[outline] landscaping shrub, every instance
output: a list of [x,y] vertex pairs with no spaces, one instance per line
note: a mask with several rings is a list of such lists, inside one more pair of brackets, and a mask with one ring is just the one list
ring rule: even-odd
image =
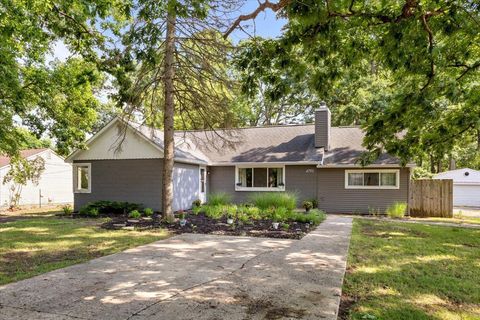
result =
[[192,204],[192,209],[196,207],[200,207],[202,203],[200,199],[197,199],[193,201]]
[[290,216],[290,212],[287,208],[283,207],[278,207],[280,208],[275,208],[273,211],[273,215],[272,220],[277,221],[284,221],[288,220]]
[[403,202],[395,202],[395,203],[391,205],[387,208],[386,213],[390,218],[401,218],[405,216],[407,207],[407,204]]
[[88,208],[87,207],[85,214],[91,217],[97,217],[99,215],[99,211],[98,208],[92,207]]
[[244,211],[237,211],[237,218],[240,222],[244,223],[248,223],[252,218]]
[[256,207],[246,204],[245,204],[237,207],[237,215],[240,215],[245,216],[254,220],[257,220],[262,218],[261,213],[260,215],[260,210]]
[[303,203],[307,202],[311,202],[312,204],[312,208],[318,208],[318,202],[316,198],[312,198],[310,199],[306,199]]
[[232,196],[229,194],[222,192],[218,192],[220,193],[212,193],[208,195],[208,205],[214,206],[221,205],[227,205],[231,203],[232,201]]
[[128,217],[133,219],[137,219],[141,217],[141,213],[137,210],[134,210],[130,212],[128,216]]
[[90,202],[80,209],[81,214],[83,209],[86,213],[90,208],[96,208],[99,213],[108,214],[122,214],[126,212],[130,212],[134,210],[141,210],[142,206],[141,204],[125,202],[114,201],[110,201],[100,200],[102,201]]
[[145,208],[144,211],[144,215],[148,217],[151,217],[152,216],[154,212],[153,209],[149,208]]
[[313,203],[310,201],[304,201],[302,205],[304,209],[308,212],[313,208]]
[[227,217],[231,218],[235,218],[237,211],[237,206],[235,205],[227,205],[229,206],[224,206],[224,212],[227,216]]
[[196,215],[197,215],[205,209],[201,206],[193,206],[192,209],[192,213]]
[[73,209],[71,205],[68,204],[64,206],[63,205],[62,209],[65,215],[71,215],[73,213]]
[[293,193],[283,192],[263,192],[261,193],[256,193],[251,196],[251,200],[254,204],[258,208],[263,211],[267,210],[270,208],[278,208],[283,207],[290,211],[296,209],[297,199],[297,195]]
[[223,216],[224,212],[224,207],[221,205],[206,205],[202,207],[204,211],[206,216],[212,219],[219,219]]
[[296,213],[292,215],[291,219],[297,222],[304,223],[310,223],[314,225],[317,225],[321,223],[326,217],[325,213],[322,211],[317,209],[313,209],[308,213]]

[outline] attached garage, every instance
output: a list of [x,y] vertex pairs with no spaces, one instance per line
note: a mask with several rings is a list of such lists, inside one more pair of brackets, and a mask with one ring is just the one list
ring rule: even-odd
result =
[[467,168],[449,171],[438,174],[433,179],[453,179],[453,196],[454,206],[480,207],[480,171],[475,170]]

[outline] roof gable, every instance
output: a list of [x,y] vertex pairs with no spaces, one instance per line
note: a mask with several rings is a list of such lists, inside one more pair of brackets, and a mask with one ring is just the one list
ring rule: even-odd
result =
[[454,183],[459,184],[480,184],[480,171],[475,170],[468,168],[455,169],[457,170],[446,171],[435,175],[434,179],[452,179]]
[[[359,157],[366,151],[362,144],[364,136],[363,130],[358,127],[332,127],[330,148],[327,152],[322,148],[315,148],[315,128],[313,124],[304,125],[288,125],[234,129],[226,129],[199,131],[175,131],[175,161],[188,163],[218,165],[230,165],[238,163],[262,163],[266,162],[304,164],[315,164],[327,166],[357,166]],[[133,122],[126,122],[117,117],[87,142],[89,150],[78,150],[66,159],[68,160],[115,159],[158,158],[163,158],[163,131]],[[396,158],[384,153],[372,165],[398,166],[401,162]],[[120,127],[124,129],[126,125],[128,130],[120,150],[116,149],[121,141],[119,137]]]
[[[40,154],[48,150],[52,151],[48,148],[39,148],[37,149],[28,149],[20,151],[20,156],[25,159],[27,159]],[[7,156],[0,156],[0,168],[8,166],[10,164],[11,158]]]
[[161,148],[155,145],[152,141],[121,121],[117,117],[108,124],[87,142],[88,149],[84,150],[78,150],[67,158],[68,161],[77,160],[94,160],[127,159],[140,159],[163,158],[163,152]]

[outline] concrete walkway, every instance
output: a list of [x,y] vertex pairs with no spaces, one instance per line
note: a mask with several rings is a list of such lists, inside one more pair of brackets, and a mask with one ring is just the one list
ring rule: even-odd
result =
[[78,265],[58,270],[19,282],[0,287],[0,319],[206,319],[336,319],[341,291],[351,230],[351,217],[330,216],[319,227],[301,240],[280,240],[274,239],[185,234]]

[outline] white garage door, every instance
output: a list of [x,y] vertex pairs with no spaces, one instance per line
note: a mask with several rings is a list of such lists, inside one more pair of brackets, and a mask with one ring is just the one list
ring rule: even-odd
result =
[[453,198],[455,206],[475,206],[480,207],[480,185],[454,185],[453,190]]

